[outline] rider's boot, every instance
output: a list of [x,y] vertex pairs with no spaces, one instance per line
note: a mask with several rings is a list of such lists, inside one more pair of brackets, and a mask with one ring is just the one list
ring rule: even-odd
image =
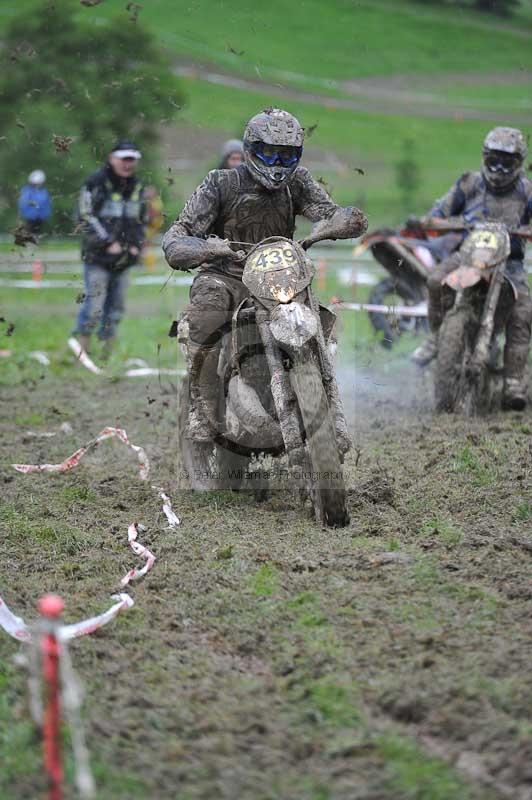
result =
[[218,384],[219,379],[217,372],[220,350],[219,346],[211,348],[188,341],[190,393],[190,411],[185,436],[199,442],[205,442],[212,441],[214,435],[217,431],[218,409],[218,399],[219,395]]
[[411,354],[411,361],[419,367],[425,367],[437,356],[438,350],[438,331],[432,331],[423,343]]
[[78,337],[78,341],[83,351],[88,354],[89,353],[90,345],[90,336],[85,334],[80,334]]
[[526,372],[530,342],[532,319],[532,302],[528,294],[520,293],[513,307],[506,325],[506,340],[504,354],[504,382],[502,402],[503,409],[520,411],[525,408],[527,401],[527,387]]

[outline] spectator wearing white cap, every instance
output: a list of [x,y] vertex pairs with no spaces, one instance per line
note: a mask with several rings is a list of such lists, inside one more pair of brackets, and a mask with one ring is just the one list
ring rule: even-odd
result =
[[79,217],[83,227],[82,249],[85,289],[85,297],[79,313],[75,330],[83,349],[88,352],[92,333],[96,332],[104,344],[103,357],[108,357],[115,339],[116,329],[123,315],[129,268],[138,263],[145,235],[146,205],[143,185],[135,175],[141,154],[135,144],[128,140],[120,140],[111,151],[106,164],[87,179],[81,190],[79,201]]
[[41,169],[36,169],[31,172],[28,178],[28,182],[22,189],[19,196],[18,203],[19,214],[24,225],[31,233],[40,233],[42,229],[43,223],[50,219],[52,212],[52,203],[50,195],[45,185],[46,179],[45,173]]

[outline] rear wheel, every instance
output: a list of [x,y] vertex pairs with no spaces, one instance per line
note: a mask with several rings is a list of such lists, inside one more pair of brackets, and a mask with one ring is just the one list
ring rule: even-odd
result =
[[349,524],[349,517],[346,506],[346,493],[333,422],[319,367],[314,357],[303,363],[295,364],[290,372],[291,381],[298,403],[306,447],[311,497],[317,521],[331,527],[344,527]]

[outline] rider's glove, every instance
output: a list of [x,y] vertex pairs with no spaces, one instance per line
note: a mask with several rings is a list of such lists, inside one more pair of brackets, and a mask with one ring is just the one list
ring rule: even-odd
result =
[[189,236],[175,236],[170,229],[163,239],[162,245],[167,261],[172,268],[184,271],[188,271],[205,263],[221,258],[230,258],[234,260],[240,260],[244,253],[232,250],[227,240],[223,240],[217,237],[202,238]]
[[214,260],[220,258],[229,258],[237,261],[242,259],[246,254],[242,251],[235,251],[230,245],[229,240],[220,238],[216,236],[208,237],[205,243],[206,247],[207,260]]

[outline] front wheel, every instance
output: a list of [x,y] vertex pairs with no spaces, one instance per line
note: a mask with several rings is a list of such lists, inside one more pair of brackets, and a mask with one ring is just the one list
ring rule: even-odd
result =
[[310,493],[316,519],[319,523],[332,527],[344,527],[350,523],[346,505],[346,492],[332,417],[324,387],[321,372],[315,359],[311,358],[305,363],[295,363],[290,373],[292,386],[296,396],[301,417],[303,435],[305,439],[307,462],[305,469],[310,487]]
[[438,335],[438,353],[435,367],[434,382],[436,412],[459,412],[472,413],[473,389],[468,380],[466,373],[466,362],[469,348],[468,341],[468,330],[471,320],[471,312],[465,307],[454,308],[445,316]]

